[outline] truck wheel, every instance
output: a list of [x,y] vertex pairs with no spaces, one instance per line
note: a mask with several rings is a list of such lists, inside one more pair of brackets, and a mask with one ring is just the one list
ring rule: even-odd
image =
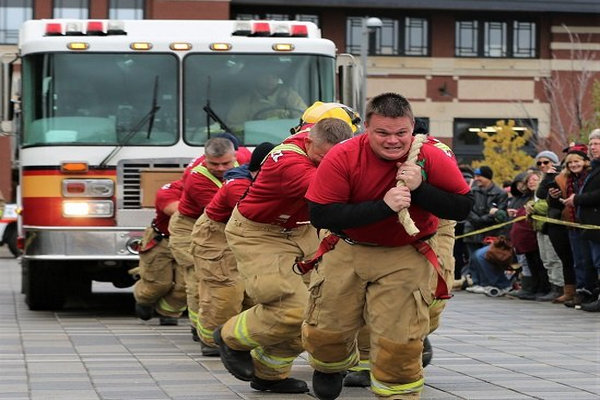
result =
[[65,293],[64,286],[65,272],[64,267],[54,262],[43,260],[27,260],[22,260],[23,276],[25,285],[24,289],[26,302],[30,310],[52,310],[61,309],[65,302]]
[[10,251],[15,257],[19,257],[21,254],[21,250],[17,248],[17,228],[16,224],[11,224],[7,226],[5,233],[5,244],[6,242]]

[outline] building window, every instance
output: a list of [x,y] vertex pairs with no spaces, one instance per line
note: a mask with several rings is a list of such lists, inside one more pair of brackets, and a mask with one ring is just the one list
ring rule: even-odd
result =
[[[406,17],[402,19],[381,18],[382,24],[382,28],[369,33],[369,55],[376,55],[426,56],[429,54],[428,31],[428,21],[423,18]],[[346,51],[352,54],[360,54],[362,41],[362,29],[363,17],[349,17],[347,20],[347,35],[346,39],[347,47]]]
[[464,21],[457,21],[455,27],[455,55],[458,57],[487,57],[510,58],[514,57],[523,58],[532,58],[536,57],[536,24],[532,22],[518,21],[492,21],[466,20]]
[[79,19],[87,19],[89,14],[88,0],[54,0],[53,17],[56,18]]
[[513,56],[521,58],[534,58],[536,55],[536,23],[528,22],[513,21]]
[[33,15],[32,0],[0,0],[0,44],[16,44],[18,41],[18,35],[20,27],[24,21],[31,19]]
[[263,14],[241,13],[237,13],[235,19],[238,20],[281,20],[285,21],[290,20],[294,20],[306,22],[311,22],[319,26],[320,21],[318,15],[308,14],[285,14],[267,13]]
[[144,0],[110,0],[109,11],[109,19],[123,19],[138,20],[144,18]]
[[[481,130],[485,132],[494,132],[494,127],[499,120],[503,120],[507,121],[511,119],[515,120],[515,131],[520,132],[524,132],[526,128],[532,131],[536,135],[538,124],[537,119],[501,118],[482,118],[478,119],[464,118],[455,118],[453,131],[453,150],[459,163],[465,163],[470,164],[473,160],[482,160],[483,144],[483,139],[476,133]],[[527,143],[524,148],[526,153],[533,156],[536,152],[534,144],[536,138],[532,137]]]

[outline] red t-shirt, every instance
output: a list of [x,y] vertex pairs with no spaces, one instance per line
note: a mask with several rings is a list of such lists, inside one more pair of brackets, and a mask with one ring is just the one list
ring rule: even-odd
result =
[[222,188],[217,193],[206,207],[204,211],[207,216],[211,219],[218,222],[226,223],[230,217],[234,207],[250,185],[251,184],[251,180],[247,178],[228,179]]
[[[308,157],[291,150],[273,151],[262,165],[260,173],[250,187],[247,194],[238,204],[238,210],[245,217],[256,222],[280,225],[285,228],[296,228],[299,221],[307,221],[309,217],[307,204],[304,198],[307,189],[316,171],[316,167]],[[309,132],[301,132],[287,138],[283,143],[296,145],[306,152],[304,141]]]
[[[375,155],[369,144],[367,135],[363,134],[336,145],[326,156],[321,163],[306,196],[308,200],[321,204],[346,203],[350,204],[382,199],[387,191],[396,185],[397,162],[403,162],[406,158],[395,161],[384,160]],[[399,223],[397,215],[393,215],[381,221],[360,227],[347,229],[342,232],[352,239],[361,242],[374,243],[386,246],[400,246],[411,243],[436,231],[438,223],[437,217],[415,205],[409,208],[410,215],[421,233],[411,238]],[[434,142],[428,140],[423,144],[417,163],[423,168],[424,178],[429,184],[448,192],[466,194],[470,189],[466,184],[451,152],[446,152],[436,146]]]
[[170,217],[162,211],[170,204],[179,200],[183,189],[183,184],[181,180],[178,180],[164,185],[156,192],[155,203],[156,215],[154,221],[156,227],[162,234],[169,234],[168,225]]
[[[239,165],[245,164],[250,162],[251,157],[252,153],[248,148],[240,146],[236,152],[236,159]],[[205,157],[206,156],[202,155],[201,156],[194,158],[186,167],[183,173],[182,179],[184,183],[185,181],[193,169],[194,168],[199,165],[204,161]]]
[[185,181],[178,209],[181,214],[191,218],[197,219],[203,212],[205,207],[212,199],[217,192],[220,186],[201,173],[192,170]]

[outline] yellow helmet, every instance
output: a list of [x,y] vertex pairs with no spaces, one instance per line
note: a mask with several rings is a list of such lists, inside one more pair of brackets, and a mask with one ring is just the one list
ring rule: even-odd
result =
[[354,133],[359,129],[359,125],[361,120],[359,114],[349,107],[343,104],[334,102],[326,103],[319,101],[317,101],[306,109],[301,118],[299,126],[295,129],[298,130],[303,124],[313,124],[325,118],[335,118],[340,119],[348,123]]

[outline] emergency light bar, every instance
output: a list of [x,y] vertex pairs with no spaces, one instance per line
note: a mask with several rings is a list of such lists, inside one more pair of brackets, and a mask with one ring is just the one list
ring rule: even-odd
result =
[[103,21],[87,21],[85,32],[83,29],[83,24],[79,21],[70,21],[65,23],[61,22],[48,22],[46,25],[45,36],[94,36],[117,35],[126,35],[123,21],[108,21],[106,28],[106,31]]
[[254,22],[250,21],[237,21],[234,27],[233,36],[250,36],[265,37],[269,36],[278,37],[308,37],[308,28],[306,24],[296,23],[283,23],[279,22],[275,23],[267,21]]

